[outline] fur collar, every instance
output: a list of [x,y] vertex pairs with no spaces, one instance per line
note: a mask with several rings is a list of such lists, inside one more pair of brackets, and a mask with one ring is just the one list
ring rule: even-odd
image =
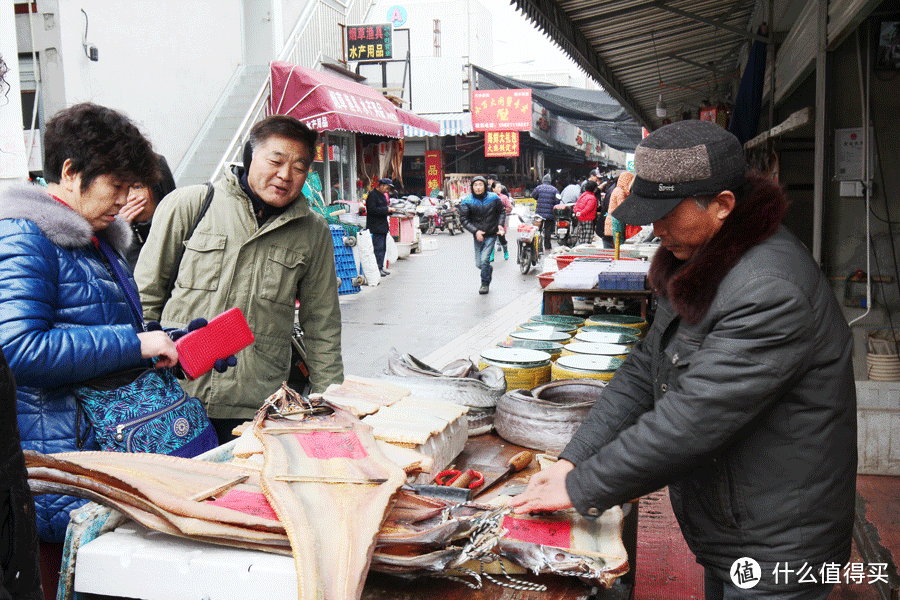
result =
[[679,261],[668,249],[661,247],[654,256],[649,273],[649,281],[652,288],[660,297],[667,298],[679,316],[692,326],[699,323],[708,310],[722,281],[747,250],[760,243],[776,232],[787,209],[787,201],[782,190],[776,183],[757,174],[748,176],[748,190],[746,198],[737,204],[733,212],[727,217],[719,231],[697,254],[690,262]]
[[[33,222],[43,234],[55,245],[69,249],[89,245],[94,234],[88,221],[72,209],[58,202],[47,193],[45,188],[32,184],[12,185],[0,194],[0,219],[23,219]],[[131,246],[133,233],[128,223],[118,218],[100,233],[119,253],[123,253]]]

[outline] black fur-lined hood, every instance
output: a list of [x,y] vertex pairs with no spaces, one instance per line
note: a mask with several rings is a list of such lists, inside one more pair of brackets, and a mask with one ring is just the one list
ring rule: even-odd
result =
[[[64,248],[72,248],[81,247],[89,244],[94,233],[88,221],[72,209],[58,202],[48,194],[45,188],[31,184],[17,184],[0,191],[0,219],[23,219],[33,222],[52,243]],[[118,217],[106,229],[100,232],[116,251],[122,253],[131,245],[133,233],[125,221]]]

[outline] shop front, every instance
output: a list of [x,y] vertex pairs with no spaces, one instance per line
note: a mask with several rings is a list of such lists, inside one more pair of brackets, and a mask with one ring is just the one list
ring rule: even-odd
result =
[[324,202],[330,204],[338,202],[357,203],[364,197],[373,182],[382,177],[403,180],[402,169],[404,126],[438,132],[437,124],[395,106],[375,89],[338,76],[275,60],[271,64],[272,88],[268,113],[292,115],[321,134],[313,167],[321,186]]

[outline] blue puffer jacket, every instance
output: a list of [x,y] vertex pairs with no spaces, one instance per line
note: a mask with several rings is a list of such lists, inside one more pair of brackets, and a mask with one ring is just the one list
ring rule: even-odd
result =
[[559,193],[556,187],[548,183],[543,183],[533,189],[532,197],[536,199],[536,213],[542,217],[548,219],[553,217],[553,207],[560,202],[557,196]]
[[[17,382],[17,413],[23,448],[46,453],[99,449],[70,389],[74,383],[141,364],[140,342],[136,334],[135,321],[123,294],[91,239],[93,233],[87,220],[52,198],[36,185],[9,188],[0,195],[0,274],[0,344]],[[36,498],[36,512],[40,538],[49,542],[62,542],[70,511],[84,501],[67,496],[43,495]],[[124,222],[117,220],[101,233],[120,252],[129,245],[132,231]]]

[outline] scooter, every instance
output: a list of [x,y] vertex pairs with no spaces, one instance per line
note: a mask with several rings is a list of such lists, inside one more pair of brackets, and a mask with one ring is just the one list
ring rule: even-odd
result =
[[537,265],[540,259],[543,247],[542,226],[543,219],[538,215],[524,212],[516,207],[510,216],[509,229],[512,230],[515,222],[518,222],[515,226],[517,247],[517,262],[523,275],[528,274],[533,266]]
[[577,220],[574,216],[574,204],[558,204],[554,206],[554,215],[556,222],[556,234],[560,244],[566,246],[572,246],[576,239],[576,229],[579,224]]
[[459,211],[449,199],[442,201],[440,206],[439,213],[443,224],[447,229],[451,236],[457,232],[462,233],[463,231],[459,215]]

